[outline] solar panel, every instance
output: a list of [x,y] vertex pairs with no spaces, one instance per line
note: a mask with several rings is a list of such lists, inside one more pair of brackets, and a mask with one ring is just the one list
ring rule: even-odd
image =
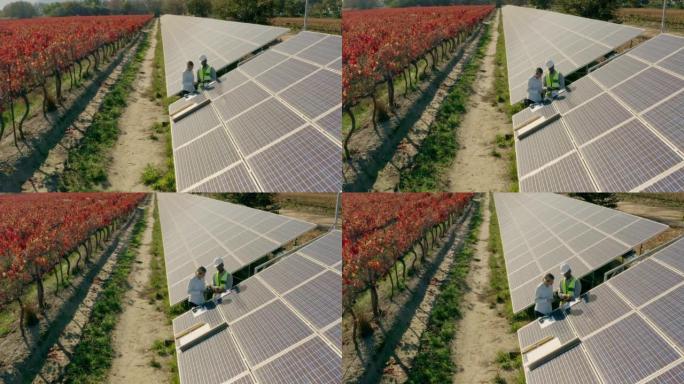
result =
[[619,46],[643,33],[642,29],[559,13],[531,8],[506,5],[502,10],[506,50],[510,100],[514,104],[527,98],[527,82],[537,67],[543,67],[547,60],[553,59],[557,69],[566,76],[586,66],[597,59],[609,53]]
[[[175,304],[187,298],[187,285],[198,266],[206,266],[208,276],[212,276],[215,270],[211,262],[217,257],[222,257],[225,269],[232,273],[239,270],[313,228],[315,225],[298,220],[238,205],[194,195],[157,193],[164,248],[167,277],[169,287],[170,305]],[[276,238],[269,235],[273,230],[280,230],[282,235]],[[282,232],[289,228],[288,232]]]
[[[684,77],[677,66],[684,57],[684,38],[661,34],[613,60],[571,85],[572,91],[564,99],[558,100],[538,111],[524,110],[513,117],[514,128],[536,116],[553,116],[557,111],[561,115],[560,119],[522,138],[516,138],[516,151],[521,191],[553,191],[614,192],[637,191],[670,192],[681,191],[684,184],[684,174],[680,171],[684,166],[684,134],[681,128],[684,117]],[[571,146],[567,148],[568,136]],[[530,158],[538,160],[531,163]]]
[[218,71],[237,62],[247,55],[260,49],[287,32],[287,28],[275,27],[263,25],[242,23],[215,19],[172,15],[166,14],[161,17],[161,29],[164,48],[164,60],[167,92],[169,96],[177,94],[182,90],[182,73],[186,68],[187,61],[193,61],[195,65],[194,70],[196,72],[200,64],[198,60],[201,55],[206,55],[209,63]]
[[341,365],[335,353],[320,339],[314,338],[298,346],[294,349],[257,369],[254,373],[262,383],[284,384],[297,383],[339,383],[341,379]]
[[570,264],[574,275],[580,278],[610,262],[650,238],[665,230],[667,226],[656,222],[559,195],[544,193],[496,193],[495,199],[514,312],[519,312],[533,304],[535,291],[543,275],[549,272],[556,274],[560,264],[566,262]]
[[[581,340],[578,345],[547,360],[537,367],[528,366],[531,356],[529,351],[523,354],[527,383],[532,384],[553,382],[558,383],[594,382],[601,383],[678,383],[683,376],[682,368],[684,339],[684,330],[681,326],[681,320],[684,315],[684,271],[662,261],[670,260],[672,264],[684,265],[684,237],[647,256],[645,260],[637,263],[626,271],[587,292],[580,302],[570,308],[567,315],[558,309],[551,314],[555,321],[544,326],[535,321],[517,331],[521,350],[548,337],[555,338],[561,345],[577,337]],[[576,375],[582,375],[580,380]]]
[[684,382],[684,362],[681,362],[673,368],[666,371],[652,380],[647,382],[647,384],[678,384]]
[[[171,129],[174,136],[179,138],[174,153],[178,192],[237,192],[252,188],[250,192],[336,192],[341,190],[341,70],[332,64],[341,58],[341,37],[305,31],[263,52],[222,77],[216,87],[202,95],[210,99],[210,104],[192,112],[189,116],[172,123]],[[210,131],[222,140],[208,143],[209,138],[201,140]],[[179,110],[183,108],[173,104],[168,110]],[[214,117],[192,117],[198,114],[210,114]],[[182,99],[176,103],[186,105],[189,101]]]
[[[294,252],[240,283],[238,292],[232,292],[217,303],[210,301],[198,316],[191,310],[173,320],[174,334],[178,335],[206,323],[211,328],[219,331],[189,348],[176,347],[181,383],[209,382],[214,383],[294,383],[299,382],[328,384],[338,384],[341,379],[341,272],[326,266],[316,258]],[[302,248],[319,255],[321,260],[337,259],[337,264],[341,262],[341,231],[333,230]],[[319,272],[303,280],[297,280],[297,284],[284,295],[274,287],[280,287],[281,276],[299,276],[298,272],[290,270],[301,268],[301,260],[320,266]],[[224,329],[217,328],[228,323],[228,327]],[[229,353],[224,353],[223,348],[229,349]],[[212,368],[216,363],[222,366]],[[294,258],[295,264],[289,261]]]

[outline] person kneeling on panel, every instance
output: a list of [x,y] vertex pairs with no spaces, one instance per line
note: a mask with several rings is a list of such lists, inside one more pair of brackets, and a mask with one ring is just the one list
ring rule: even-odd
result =
[[201,265],[196,271],[195,276],[189,281],[188,285],[187,292],[189,296],[188,301],[191,308],[194,308],[203,306],[205,302],[205,293],[209,291],[208,287],[207,287],[205,282],[206,268]]

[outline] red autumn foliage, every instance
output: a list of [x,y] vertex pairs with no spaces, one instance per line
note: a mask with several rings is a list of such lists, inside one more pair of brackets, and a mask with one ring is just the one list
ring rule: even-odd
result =
[[413,249],[415,245],[426,237],[436,226],[461,213],[466,205],[473,197],[473,193],[404,193],[400,194],[384,193],[345,193],[342,198],[343,210],[345,214],[343,225],[343,293],[346,304],[350,304],[357,293],[365,289],[374,287],[378,280],[386,276],[397,261]]
[[32,282],[55,267],[64,257],[81,245],[97,231],[110,225],[116,220],[130,214],[144,198],[146,194],[132,193],[43,193],[33,194],[0,195],[0,278],[0,304],[16,299],[23,291],[24,286]]

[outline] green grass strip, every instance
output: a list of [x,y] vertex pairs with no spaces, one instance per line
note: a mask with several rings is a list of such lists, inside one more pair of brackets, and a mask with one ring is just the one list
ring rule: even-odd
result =
[[109,278],[105,283],[94,305],[88,322],[83,331],[80,342],[75,349],[70,362],[65,369],[63,383],[100,383],[104,382],[116,353],[112,347],[112,333],[117,323],[119,315],[123,311],[122,300],[129,287],[128,278],[136,259],[146,225],[147,208],[134,226],[130,242],[119,255]]
[[509,290],[507,275],[503,253],[503,248],[500,233],[497,214],[493,194],[490,193],[490,220],[488,249],[491,255],[489,260],[491,297],[492,304],[503,304],[505,316],[510,323],[512,332],[516,331],[522,326],[532,320],[527,314],[527,312],[522,312],[516,315],[513,311]]
[[[159,216],[158,204],[155,204],[153,215],[154,219],[151,249],[152,257],[150,265],[151,270],[149,288],[149,296],[151,302],[156,302],[158,310],[166,315],[167,320],[170,324],[172,319],[184,313],[187,309],[181,304],[169,306],[169,297],[166,282],[166,272],[161,227]],[[161,339],[157,339],[152,346],[152,349],[156,351],[157,355],[161,357],[172,355],[172,357],[169,361],[168,369],[171,375],[170,384],[179,384],[180,380],[175,352],[175,348],[173,343],[167,343]],[[157,362],[154,359],[152,363]]]
[[149,47],[149,32],[143,32],[143,36],[133,59],[124,66],[121,76],[105,97],[99,110],[95,115],[91,126],[87,129],[83,138],[78,146],[69,151],[67,165],[62,175],[58,177],[57,185],[59,190],[64,192],[75,191],[90,191],[106,182],[109,162],[108,152],[116,142],[120,132],[118,122],[127,105],[127,99],[133,89],[133,84],[144,58],[146,51]]
[[457,327],[456,321],[461,317],[460,301],[465,290],[465,280],[469,271],[471,259],[475,252],[475,247],[478,241],[479,227],[482,219],[480,206],[478,205],[470,223],[468,236],[460,250],[454,256],[454,261],[451,267],[446,280],[441,287],[441,291],[435,302],[429,317],[427,327],[421,336],[419,351],[414,361],[413,367],[409,373],[408,383],[415,384],[451,382],[455,369],[451,347],[452,340],[455,336]]
[[424,139],[409,171],[402,173],[400,180],[400,191],[426,191],[445,190],[443,174],[451,165],[456,156],[458,145],[456,131],[460,125],[461,117],[466,111],[466,104],[472,93],[472,87],[485,55],[486,47],[490,39],[490,25],[486,24],[483,35],[478,43],[475,53],[471,56],[462,73],[439,108],[436,119],[432,125],[428,136]]

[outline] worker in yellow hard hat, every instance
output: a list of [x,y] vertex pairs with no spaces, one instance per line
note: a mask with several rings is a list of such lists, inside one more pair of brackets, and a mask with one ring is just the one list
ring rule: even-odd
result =
[[544,87],[546,90],[547,97],[556,98],[561,90],[565,89],[565,83],[564,76],[560,72],[556,70],[554,60],[549,60],[546,64],[548,71],[544,78]]
[[560,268],[561,273],[563,277],[560,282],[558,295],[561,301],[561,305],[577,299],[580,297],[582,289],[580,281],[572,275],[572,271],[570,265],[566,263],[563,263]]

